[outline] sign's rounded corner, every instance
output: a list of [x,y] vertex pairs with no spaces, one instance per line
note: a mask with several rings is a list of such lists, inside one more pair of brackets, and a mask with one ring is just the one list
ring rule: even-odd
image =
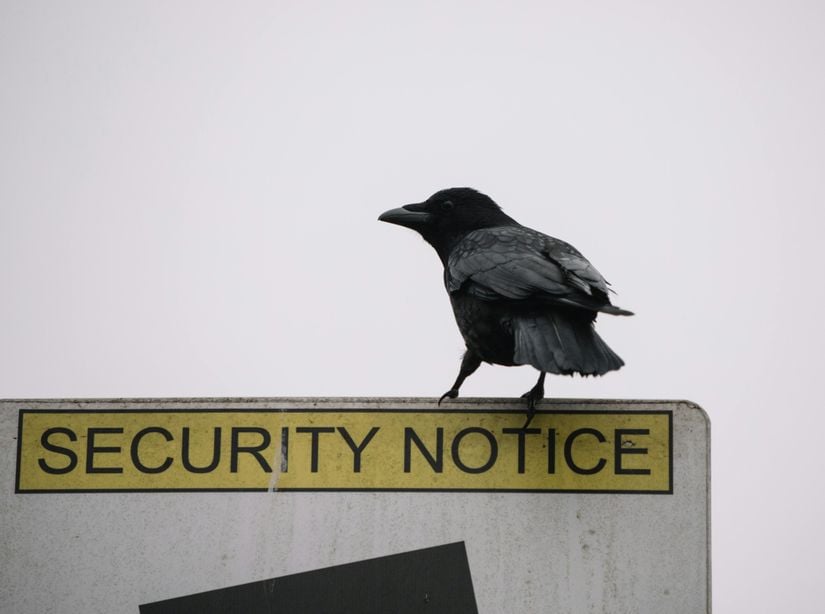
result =
[[686,399],[678,402],[688,409],[692,410],[697,412],[703,422],[709,430],[711,426],[711,419],[709,414],[702,406],[695,402]]

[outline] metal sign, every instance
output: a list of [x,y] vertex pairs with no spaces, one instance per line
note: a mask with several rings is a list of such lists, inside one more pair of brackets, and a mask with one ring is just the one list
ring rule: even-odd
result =
[[[617,612],[709,612],[708,422],[703,411],[691,403],[547,400],[526,430],[519,401],[465,399],[437,409],[431,399],[190,399],[186,400],[5,401],[0,404],[0,432],[9,439],[1,475],[8,485],[1,507],[12,557],[0,563],[13,611],[46,611],[49,593],[72,611],[151,612],[208,610],[204,603],[217,604],[215,612],[263,595],[256,583],[280,587],[281,607],[249,611],[283,612],[324,594],[323,582],[360,586],[352,598],[378,591],[382,596],[340,611],[459,611],[436,580],[449,572],[421,576],[410,593],[416,569],[437,569],[439,560],[467,560],[461,611],[585,611],[594,606]],[[33,572],[19,561],[39,561],[37,591],[31,592]],[[427,593],[427,609],[407,608],[412,603]],[[391,590],[393,573],[407,580]],[[117,556],[129,550],[144,553],[138,558]]]

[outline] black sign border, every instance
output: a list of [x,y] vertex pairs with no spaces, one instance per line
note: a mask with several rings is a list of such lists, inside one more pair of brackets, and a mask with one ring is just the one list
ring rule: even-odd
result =
[[[252,408],[169,408],[79,409],[50,409],[20,408],[18,419],[17,453],[15,473],[15,494],[148,493],[213,493],[270,492],[269,488],[188,488],[118,489],[114,488],[98,489],[20,489],[22,451],[22,436],[23,418],[25,414],[122,414],[207,413],[417,413],[440,414],[513,414],[515,409],[450,409],[394,408],[338,408],[325,406],[317,408],[291,408],[277,409],[256,407]],[[377,492],[398,493],[416,492],[425,493],[452,493],[583,494],[650,495],[674,495],[673,410],[613,410],[577,409],[573,410],[536,410],[535,415],[603,415],[608,414],[631,415],[665,415],[668,419],[668,490],[550,489],[501,489],[456,488],[280,488],[270,491],[276,493],[326,492],[373,493]]]

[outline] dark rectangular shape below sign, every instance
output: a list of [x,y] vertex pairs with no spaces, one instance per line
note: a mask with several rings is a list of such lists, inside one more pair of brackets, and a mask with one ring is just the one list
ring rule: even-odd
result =
[[464,542],[439,546],[351,563],[141,605],[139,614],[305,614],[309,613],[342,614],[419,614],[477,614],[477,607]]

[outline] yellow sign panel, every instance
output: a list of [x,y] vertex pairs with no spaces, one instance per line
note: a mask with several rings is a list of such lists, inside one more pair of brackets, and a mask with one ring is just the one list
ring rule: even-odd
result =
[[456,491],[672,493],[672,416],[670,411],[539,411],[527,429],[523,429],[524,415],[519,412],[496,410],[217,410],[21,410],[16,492],[196,491]]

